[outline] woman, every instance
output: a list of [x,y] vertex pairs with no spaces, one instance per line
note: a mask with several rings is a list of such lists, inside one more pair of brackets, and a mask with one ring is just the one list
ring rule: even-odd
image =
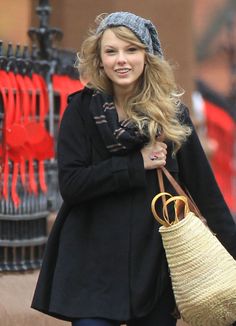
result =
[[[236,230],[234,222],[218,188],[186,109],[179,101],[180,95],[176,87],[171,69],[164,58],[156,29],[150,21],[128,12],[113,13],[102,19],[95,32],[84,41],[79,58],[78,67],[82,78],[87,81],[87,86],[83,91],[73,94],[61,123],[58,145],[59,184],[64,203],[59,213],[50,236],[32,306],[36,309],[59,318],[72,321],[72,326],[118,325],[125,323],[130,326],[169,326],[176,325],[175,306],[167,264],[157,224],[152,216],[150,208],[151,200],[159,191],[155,169],[164,166],[187,187],[207,220],[209,225],[230,252],[236,258]],[[166,191],[175,193],[170,184],[166,183]]]

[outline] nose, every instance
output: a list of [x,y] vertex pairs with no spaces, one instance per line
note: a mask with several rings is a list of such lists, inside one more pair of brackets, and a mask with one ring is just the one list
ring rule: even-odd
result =
[[125,64],[127,61],[125,54],[123,51],[119,51],[117,59],[117,63],[121,65]]

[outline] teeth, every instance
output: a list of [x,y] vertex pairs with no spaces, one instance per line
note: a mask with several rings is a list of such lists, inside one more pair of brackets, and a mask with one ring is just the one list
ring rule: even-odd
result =
[[128,69],[116,69],[116,72],[127,72],[131,69],[126,68]]

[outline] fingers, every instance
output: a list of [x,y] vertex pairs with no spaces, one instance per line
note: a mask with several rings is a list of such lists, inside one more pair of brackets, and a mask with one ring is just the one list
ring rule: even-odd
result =
[[164,152],[166,155],[167,151],[167,145],[165,143],[161,142],[157,142],[150,147],[152,147],[154,151],[159,152]]
[[165,159],[167,154],[167,145],[163,143],[159,143],[154,145],[153,149],[151,149],[151,156],[154,160],[157,159]]
[[151,146],[147,147],[150,149],[150,158],[153,160],[161,160],[166,159],[167,151],[167,145],[165,143],[161,142],[157,142]]
[[154,143],[156,144],[149,145],[144,147],[141,151],[143,158],[144,164],[144,168],[147,169],[155,169],[163,166],[166,164],[167,146],[165,143],[159,142]]

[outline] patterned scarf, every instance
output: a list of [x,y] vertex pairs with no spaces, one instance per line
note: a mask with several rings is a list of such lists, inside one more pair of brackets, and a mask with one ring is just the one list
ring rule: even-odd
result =
[[148,143],[149,139],[146,132],[141,133],[137,126],[129,119],[121,121],[118,120],[118,116],[112,96],[107,95],[98,91],[94,91],[90,104],[89,108],[95,122],[97,126],[99,132],[108,151],[116,155],[121,155],[129,152],[135,149],[139,149],[146,143]]

